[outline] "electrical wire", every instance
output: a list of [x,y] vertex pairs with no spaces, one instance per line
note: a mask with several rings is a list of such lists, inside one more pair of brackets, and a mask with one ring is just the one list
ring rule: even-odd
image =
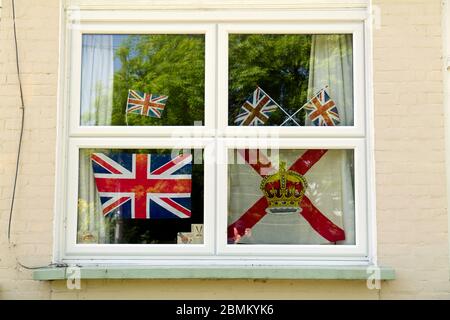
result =
[[24,129],[25,109],[22,86],[21,75],[19,63],[19,57],[17,37],[16,24],[15,4],[15,0],[10,1],[12,5],[13,23],[13,29],[15,49],[16,61],[16,68],[18,77],[18,81],[20,93],[20,98],[21,104],[20,108],[21,112],[21,120],[20,133],[18,145],[17,156],[16,160],[14,181],[10,209],[8,225],[8,243],[11,243],[11,226],[12,222],[15,199],[16,190],[18,175],[20,160],[21,151],[23,136]]
[[[13,29],[16,63],[16,71],[18,76],[18,80],[20,95],[21,107],[20,105],[21,115],[21,119],[20,134],[18,144],[17,156],[16,160],[14,181],[10,209],[8,225],[8,243],[11,244],[11,229],[15,199],[19,168],[24,128],[25,112],[25,108],[20,69],[19,60],[19,54],[17,36],[16,20],[15,7],[15,0],[11,0],[12,7]],[[51,263],[47,265],[43,266],[30,267],[22,264],[16,259],[18,265],[23,268],[30,270],[34,270],[51,267],[61,268],[68,267],[68,265],[64,263]]]
[[69,265],[65,263],[52,263],[44,266],[40,266],[32,267],[26,266],[21,263],[18,261],[17,260],[17,264],[21,267],[28,270],[34,270],[43,269],[51,267],[61,268],[65,268],[69,267]]

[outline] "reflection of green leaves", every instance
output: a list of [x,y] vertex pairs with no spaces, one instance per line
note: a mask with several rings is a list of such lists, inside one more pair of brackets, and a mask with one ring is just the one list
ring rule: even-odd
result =
[[116,52],[116,57],[121,60],[122,68],[114,73],[114,95],[112,125],[124,125],[126,103],[129,89],[150,93],[165,95],[169,96],[163,115],[161,119],[132,114],[128,114],[128,124],[133,125],[193,125],[194,121],[204,121],[204,76],[205,72],[204,57],[204,35],[135,35],[128,38]]
[[[259,86],[287,111],[292,114],[307,101],[308,75],[312,35],[282,35],[264,34],[242,35],[235,34],[229,36],[229,105],[230,109],[229,124],[233,125],[234,120],[240,108],[249,95]],[[286,117],[280,110],[271,115],[269,125],[280,125]]]

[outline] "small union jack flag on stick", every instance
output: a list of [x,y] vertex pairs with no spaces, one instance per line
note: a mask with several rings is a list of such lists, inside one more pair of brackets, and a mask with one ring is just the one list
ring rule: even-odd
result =
[[326,90],[327,86],[318,92],[308,101],[293,114],[286,119],[281,125],[282,126],[288,122],[289,120],[293,120],[295,115],[301,110],[305,108],[306,115],[312,123],[316,126],[337,126],[340,122],[340,118],[337,107],[335,103],[330,97]]
[[308,117],[312,122],[316,126],[335,126],[340,123],[340,119],[337,107],[334,101],[330,97],[327,92],[325,88],[322,88],[304,107]]
[[274,100],[260,88],[258,86],[253,93],[245,102],[242,106],[239,113],[234,122],[240,126],[255,126],[262,125],[266,124],[269,119],[270,114],[276,110],[278,106]]
[[137,91],[133,90],[129,90],[126,113],[137,114],[152,117],[160,118],[167,102],[168,96],[154,94],[148,93],[144,93]]

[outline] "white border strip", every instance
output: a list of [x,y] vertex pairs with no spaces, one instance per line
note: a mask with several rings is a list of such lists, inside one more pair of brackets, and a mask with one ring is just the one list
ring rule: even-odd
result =
[[181,9],[185,10],[200,9],[222,9],[226,8],[239,9],[252,9],[256,7],[267,9],[279,8],[286,9],[338,8],[366,8],[369,4],[369,0],[280,0],[276,1],[258,0],[223,0],[219,1],[215,0],[151,0],[136,0],[132,1],[120,0],[65,0],[65,8],[77,8],[97,10],[108,9],[165,9]]
[[[447,190],[446,194],[447,198],[448,231],[450,229],[450,169],[450,113],[449,109],[450,105],[450,101],[449,97],[450,91],[450,47],[449,43],[450,39],[450,4],[448,0],[443,0],[442,25],[443,51],[443,101],[445,125],[445,146],[446,180]],[[448,237],[449,244],[450,246],[450,237]],[[450,263],[450,254],[449,256],[449,265]]]

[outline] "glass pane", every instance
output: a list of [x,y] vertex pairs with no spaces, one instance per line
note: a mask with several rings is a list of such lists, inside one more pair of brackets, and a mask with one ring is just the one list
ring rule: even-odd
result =
[[106,244],[198,244],[203,243],[203,167],[202,163],[203,151],[199,149],[179,151],[178,150],[148,149],[131,150],[127,149],[80,149],[78,205],[78,227],[77,242],[85,244],[91,243]]
[[114,35],[84,34],[82,42],[81,122],[82,126],[190,126],[204,121],[204,111],[205,39],[204,35],[190,34]]
[[272,150],[246,150],[230,149],[229,153],[228,176],[228,244],[355,244],[354,173],[354,165],[353,150],[308,150],[294,149]]
[[353,126],[354,113],[353,98],[353,73],[352,34],[320,34],[316,35],[300,34],[230,34],[229,42],[229,126]]

